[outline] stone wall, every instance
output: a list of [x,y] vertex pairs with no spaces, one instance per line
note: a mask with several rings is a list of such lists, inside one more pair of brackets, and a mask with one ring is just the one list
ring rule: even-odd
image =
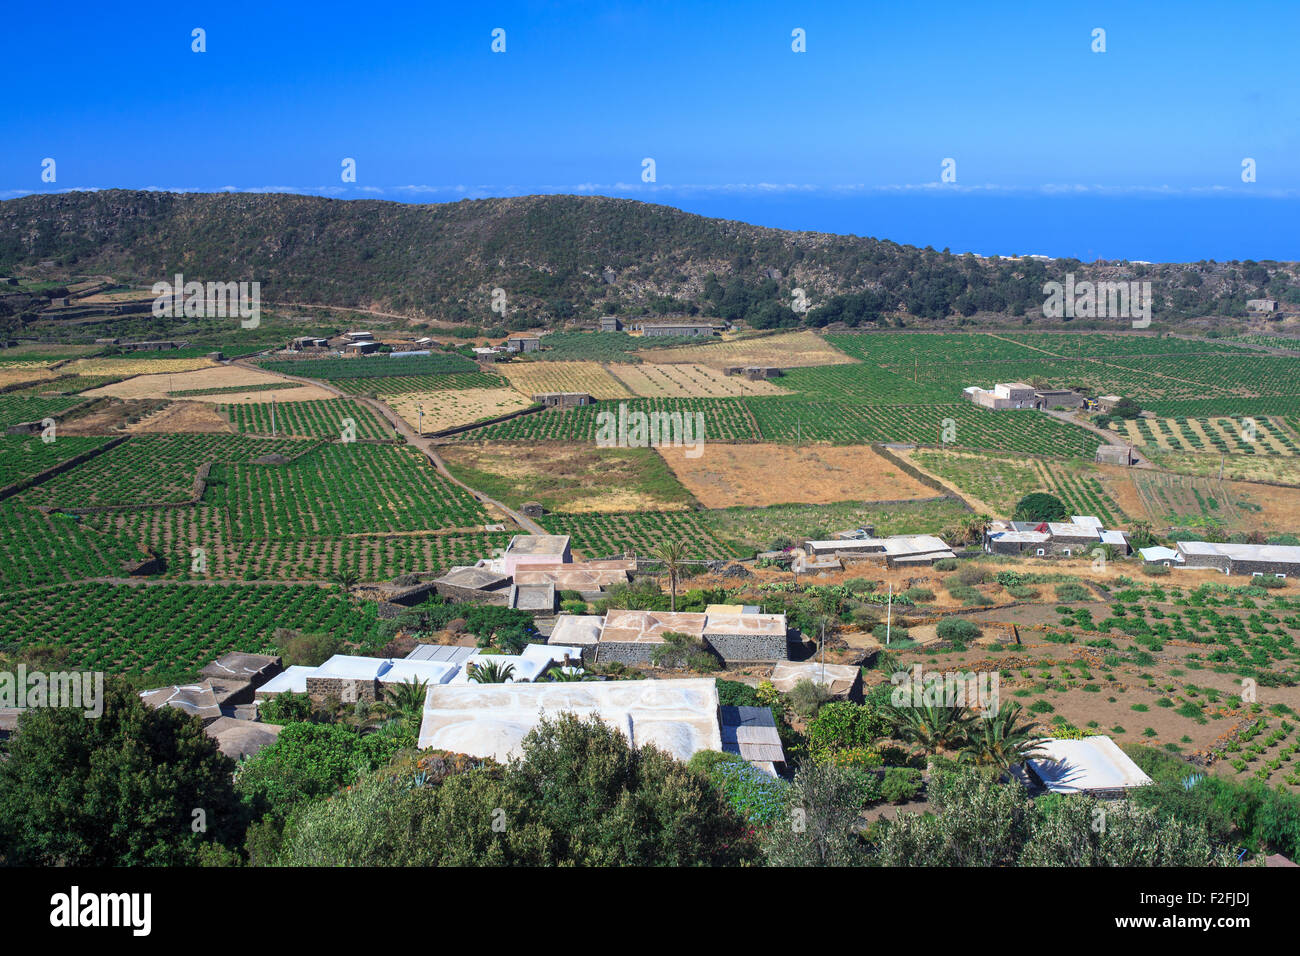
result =
[[788,660],[788,643],[786,635],[720,634],[705,635],[704,640],[728,665],[745,662]]
[[319,677],[307,676],[306,681],[306,692],[314,702],[321,703],[327,698],[333,697],[345,703],[350,703],[360,700],[372,702],[382,699],[379,681],[374,679],[349,679],[333,677]]

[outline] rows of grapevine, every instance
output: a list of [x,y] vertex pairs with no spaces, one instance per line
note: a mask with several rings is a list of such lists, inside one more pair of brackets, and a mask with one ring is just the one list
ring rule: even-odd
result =
[[74,517],[57,513],[47,516],[29,507],[7,501],[0,503],[0,591],[12,591],[94,577],[110,577],[122,575],[122,561],[137,561],[147,556],[124,535],[101,533],[85,526]]
[[98,437],[66,436],[58,439],[56,431],[56,441],[46,443],[39,435],[21,436],[0,436],[0,488],[5,488],[106,443],[111,439]]
[[989,411],[970,404],[902,406],[880,406],[845,403],[816,403],[778,399],[759,398],[746,400],[755,416],[764,440],[780,442],[829,442],[835,444],[859,444],[875,442],[934,444],[946,443],[958,447],[1009,450],[1060,457],[1093,458],[1100,439],[1087,430],[1032,411]]
[[14,393],[0,394],[0,428],[24,422],[38,421],[81,403],[84,399],[77,396],[43,396]]
[[124,587],[88,582],[0,596],[0,644],[21,646],[38,643],[69,649],[69,666],[118,673],[168,675],[195,671],[219,655],[234,650],[253,652],[270,650],[273,633],[279,627],[329,633],[343,639],[365,640],[373,633],[376,611],[374,603],[354,604],[339,593],[308,585],[194,585],[172,584]]
[[[195,508],[142,510],[88,516],[87,525],[118,535],[162,556],[166,562],[165,577],[184,579],[213,578],[324,581],[343,570],[354,570],[364,582],[379,582],[405,573],[444,571],[457,564],[471,564],[508,543],[510,535],[503,532],[436,533],[359,536],[340,539],[286,539],[238,540],[231,532],[226,510],[206,503]],[[196,570],[195,549],[202,549],[202,562]]]
[[[23,493],[22,498],[28,503],[70,507],[101,505],[122,505],[182,501],[190,498],[199,466],[210,461],[248,461],[267,454],[298,455],[312,445],[300,439],[261,439],[216,433],[191,434],[146,434],[133,436],[124,443]],[[60,438],[58,444],[75,439]]]
[[257,363],[267,371],[329,381],[400,376],[434,376],[476,372],[478,367],[473,360],[455,353],[435,353],[430,355],[405,358],[393,358],[383,355],[355,358],[333,358],[285,361],[265,360]]
[[616,424],[622,408],[627,410],[629,423],[633,413],[690,415],[693,428],[696,414],[703,415],[704,441],[754,441],[758,437],[743,399],[716,399],[694,398],[668,399],[656,398],[605,402],[571,409],[550,411],[521,417],[465,433],[458,437],[468,440],[527,441],[595,441],[600,423],[609,419],[597,419],[603,414],[611,414]]
[[[338,439],[345,434],[345,420],[352,420],[353,438],[372,439],[392,439],[394,435],[392,427],[378,417],[369,406],[350,399],[330,399],[326,400],[280,403],[274,404],[274,435]],[[219,407],[240,433],[272,435],[272,403],[258,403],[227,405]]]
[[685,543],[691,551],[691,558],[716,559],[738,556],[736,549],[716,536],[706,517],[697,512],[677,511],[571,515],[558,513],[545,515],[538,520],[549,533],[571,535],[571,547],[590,559],[631,552],[644,556],[664,542],[676,540]]
[[1049,465],[1041,461],[1035,461],[1037,468],[1044,482],[1044,486],[1065,503],[1070,514],[1096,516],[1108,529],[1126,525],[1129,519],[1114,499],[1106,490],[1099,479],[1092,475],[1082,475]]
[[234,540],[327,537],[345,535],[466,528],[484,525],[488,517],[471,495],[442,476],[420,452],[407,446],[380,446],[349,443],[324,445],[287,465],[224,465],[213,469],[206,500],[227,510]]

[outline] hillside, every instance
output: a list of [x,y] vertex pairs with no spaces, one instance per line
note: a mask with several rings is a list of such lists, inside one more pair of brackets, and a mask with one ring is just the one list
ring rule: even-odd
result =
[[[537,196],[427,205],[268,194],[190,194],[111,190],[32,196],[0,202],[0,273],[46,279],[102,274],[145,286],[179,272],[198,280],[258,279],[268,304],[304,303],[369,309],[484,326],[551,326],[613,312],[627,315],[699,313],[744,320],[757,327],[875,323],[923,325],[969,318],[1038,316],[1043,299],[1042,283],[1074,272],[1076,279],[1151,280],[1155,294],[1157,323],[1206,316],[1243,317],[1246,299],[1265,296],[1300,304],[1300,285],[1295,264],[1241,262],[1152,265],[958,256],[874,239],[769,229],[693,215],[665,206],[601,197]],[[505,323],[489,309],[493,288],[505,289],[510,307]],[[791,290],[804,288],[812,310],[802,316],[790,310]],[[1097,325],[1127,324],[1111,318]]]

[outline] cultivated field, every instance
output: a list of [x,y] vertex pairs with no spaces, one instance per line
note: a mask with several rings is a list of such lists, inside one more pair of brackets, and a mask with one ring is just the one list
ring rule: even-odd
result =
[[60,371],[89,375],[123,375],[176,374],[218,366],[215,362],[205,357],[165,358],[106,357],[102,358],[79,359],[62,367]]
[[742,445],[712,444],[699,457],[689,458],[683,448],[660,448],[660,452],[681,482],[699,502],[709,508],[744,506],[759,507],[784,503],[816,503],[927,498],[941,494],[903,472],[868,446],[822,446],[798,448],[768,444]]
[[[158,375],[141,375],[85,392],[86,397],[110,396],[126,399],[165,398],[175,393],[186,392],[185,399],[222,404],[268,401],[269,386],[281,386],[274,394],[277,402],[321,400],[334,397],[332,393],[317,386],[300,385],[261,371],[232,365],[218,365],[192,371]],[[248,392],[229,392],[224,390],[242,386],[250,387]],[[219,392],[207,391],[211,389],[223,389]]]
[[450,470],[462,480],[513,507],[535,500],[554,511],[576,513],[680,510],[692,504],[691,495],[674,476],[669,467],[650,449],[604,449],[588,444],[546,442],[532,446],[495,446],[484,443],[445,444],[438,450]]
[[385,395],[380,399],[391,407],[413,428],[420,427],[421,418],[419,408],[423,408],[422,427],[426,434],[494,418],[530,407],[531,400],[508,388],[404,392],[396,395]]
[[1298,454],[1296,442],[1285,426],[1263,416],[1256,418],[1206,418],[1198,419],[1176,418],[1127,420],[1118,425],[1121,434],[1135,444],[1165,450],[1237,455],[1273,455],[1291,457]]
[[217,408],[208,403],[187,401],[170,403],[136,421],[125,426],[126,431],[132,433],[222,433],[229,434],[234,432],[229,421],[218,412]]
[[531,361],[503,363],[497,366],[513,387],[529,399],[536,394],[551,392],[584,392],[598,399],[631,398],[633,393],[599,363],[592,361]]
[[787,393],[775,380],[750,381],[743,376],[727,376],[714,367],[698,364],[645,364],[613,366],[609,371],[638,397],[708,397],[725,398],[752,395],[778,395]]
[[0,387],[15,385],[19,383],[34,383],[54,378],[57,374],[38,364],[30,365],[26,363],[0,365]]
[[351,421],[351,438],[389,440],[394,438],[393,429],[366,405],[351,399],[334,398],[320,401],[282,404],[277,402],[274,407],[274,424],[272,420],[272,405],[268,402],[243,404],[217,407],[238,433],[306,437],[339,440],[346,434],[347,422]]
[[812,332],[803,331],[742,338],[699,345],[660,349],[648,349],[639,353],[640,358],[649,363],[699,363],[717,368],[736,365],[772,366],[785,368],[833,364],[850,363],[856,361],[835,348],[824,338]]

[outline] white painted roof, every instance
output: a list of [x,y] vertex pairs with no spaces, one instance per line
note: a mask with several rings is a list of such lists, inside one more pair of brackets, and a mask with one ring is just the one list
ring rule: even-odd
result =
[[544,717],[566,712],[585,717],[593,714],[620,730],[637,746],[652,744],[684,761],[700,750],[723,750],[718,717],[719,702],[714,679],[705,679],[472,685],[442,685],[431,688],[426,702],[418,745],[504,761],[520,754],[522,738]]
[[1300,563],[1300,546],[1238,544],[1197,541],[1180,541],[1175,544],[1183,554],[1216,555],[1226,556],[1234,560],[1243,560],[1266,561],[1284,563]]
[[1094,516],[1074,515],[1070,519],[1071,523],[1078,525],[1084,525],[1099,530],[1104,526],[1100,519]]
[[557,619],[547,644],[564,645],[593,645],[598,643],[603,623],[603,617],[599,615],[560,615]]
[[1161,561],[1168,560],[1183,561],[1183,556],[1177,551],[1165,547],[1157,546],[1139,549],[1139,553],[1144,561]]
[[1108,736],[1100,735],[1077,740],[1051,738],[1039,741],[1039,745],[1046,755],[1044,759],[1032,759],[1028,762],[1047,788],[1056,793],[1085,793],[1090,791],[1124,789],[1151,784],[1151,779]]
[[306,693],[306,677],[315,672],[317,668],[300,665],[294,665],[287,668],[256,689],[258,694],[289,692]]

